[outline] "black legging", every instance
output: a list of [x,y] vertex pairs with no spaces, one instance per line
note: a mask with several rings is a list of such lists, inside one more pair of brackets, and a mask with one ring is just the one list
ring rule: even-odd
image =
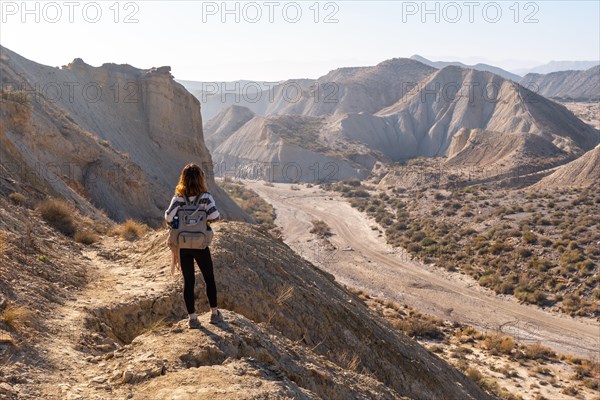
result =
[[217,307],[217,291],[213,271],[213,265],[209,247],[201,250],[193,249],[180,249],[180,262],[184,280],[184,298],[188,314],[195,313],[194,289],[195,285],[195,274],[194,261],[195,259],[201,271],[206,284],[206,290],[211,309]]

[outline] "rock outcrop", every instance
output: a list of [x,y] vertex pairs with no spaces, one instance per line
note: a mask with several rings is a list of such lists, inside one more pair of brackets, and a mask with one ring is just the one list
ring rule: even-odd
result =
[[[16,161],[18,170],[41,168],[43,172],[37,176],[62,197],[72,198],[77,195],[68,191],[63,176],[82,189],[79,194],[87,198],[98,208],[104,209],[113,219],[138,218],[155,224],[160,223],[161,213],[168,204],[182,167],[188,162],[196,162],[206,169],[210,188],[226,218],[251,220],[214,182],[212,159],[204,143],[199,101],[174,81],[168,66],[143,70],[127,65],[105,64],[100,67],[89,66],[79,59],[61,69],[40,65],[2,47],[0,65],[4,98],[10,92],[26,90],[27,104],[16,104],[12,101],[3,101],[2,124],[2,140],[13,153],[5,155]],[[56,170],[57,179],[48,179],[46,175],[50,165]]]

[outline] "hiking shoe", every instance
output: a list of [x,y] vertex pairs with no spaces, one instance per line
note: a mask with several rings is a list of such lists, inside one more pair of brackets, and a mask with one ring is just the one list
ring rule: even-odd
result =
[[188,328],[193,329],[197,329],[201,328],[201,324],[197,318],[192,318],[194,319],[188,319]]
[[221,312],[219,311],[216,312],[218,313],[211,313],[210,319],[210,323],[212,324],[216,324],[224,321],[224,319]]

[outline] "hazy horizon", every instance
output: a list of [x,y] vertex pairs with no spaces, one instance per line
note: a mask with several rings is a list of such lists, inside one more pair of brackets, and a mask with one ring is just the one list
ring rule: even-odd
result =
[[[597,17],[600,12],[600,4],[592,1],[487,2],[441,2],[370,2],[350,1],[307,3],[303,2],[228,2],[224,9],[221,2],[181,2],[147,1],[109,3],[79,2],[71,9],[63,3],[31,2],[24,9],[21,2],[2,1],[0,10],[2,21],[0,29],[2,44],[25,57],[46,65],[62,66],[79,57],[94,67],[109,62],[147,68],[169,65],[178,80],[209,81],[253,80],[274,81],[295,78],[316,78],[336,68],[373,65],[388,59],[418,54],[433,61],[459,61],[467,64],[486,63],[511,71],[543,65],[553,60],[595,61],[600,59],[600,26]],[[73,35],[74,31],[86,34]]]

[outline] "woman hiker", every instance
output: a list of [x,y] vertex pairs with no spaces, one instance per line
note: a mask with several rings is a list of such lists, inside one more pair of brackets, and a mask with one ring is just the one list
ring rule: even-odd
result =
[[[198,265],[206,284],[206,290],[211,310],[210,322],[214,324],[223,321],[223,317],[217,307],[217,291],[213,271],[213,265],[209,247],[202,249],[179,249],[179,261],[184,279],[184,299],[189,317],[188,322],[189,328],[197,328],[201,326],[195,311],[194,291],[195,283],[195,274],[194,259]],[[198,165],[192,163],[186,165],[183,169],[174,195],[168,208],[165,213],[165,219],[170,226],[179,208],[186,204],[185,196],[192,204],[200,195],[199,206],[207,213],[207,223],[210,230],[210,223],[221,219],[212,195],[208,191],[205,173]]]

